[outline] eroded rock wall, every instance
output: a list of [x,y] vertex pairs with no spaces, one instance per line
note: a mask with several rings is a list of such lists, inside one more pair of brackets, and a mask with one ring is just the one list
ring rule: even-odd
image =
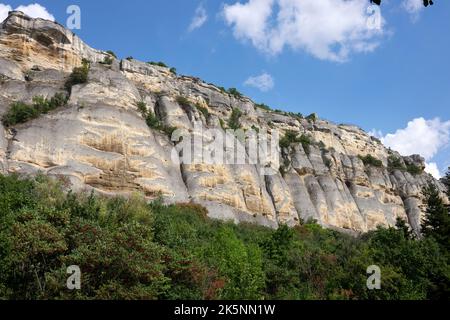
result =
[[[210,217],[241,222],[252,222],[272,227],[283,223],[291,226],[313,218],[324,226],[364,233],[381,225],[394,225],[397,218],[405,219],[418,232],[423,211],[421,189],[429,183],[440,184],[426,173],[413,175],[404,170],[391,170],[387,168],[388,158],[393,152],[387,149],[377,140],[355,126],[337,125],[323,120],[311,121],[292,115],[260,109],[249,98],[233,96],[212,85],[195,78],[175,75],[168,69],[133,60],[115,60],[111,65],[99,64],[107,54],[89,47],[70,31],[55,23],[39,19],[33,19],[14,11],[0,27],[0,115],[4,114],[13,102],[22,101],[30,103],[35,96],[51,97],[58,92],[66,92],[64,86],[72,68],[81,64],[82,58],[92,61],[87,83],[73,86],[67,105],[31,121],[9,128],[0,127],[0,171],[4,173],[16,172],[26,174],[41,172],[54,176],[65,176],[75,190],[94,190],[107,194],[127,194],[140,191],[150,199],[161,197],[168,202],[196,202],[208,207]],[[196,126],[222,131],[234,108],[241,110],[240,124],[244,130],[256,128],[270,132],[291,130],[310,136],[314,143],[306,148],[299,143],[279,151],[282,171],[269,175],[261,175],[261,166],[252,164],[183,164],[173,142],[166,132],[148,127],[137,102],[145,102],[146,107],[166,127],[174,127],[192,132]],[[381,167],[365,166],[360,157],[370,154],[383,162]],[[414,155],[401,160],[423,166],[423,159]],[[214,140],[208,132],[199,136],[207,144]],[[248,145],[235,146],[241,152],[248,153]],[[187,105],[178,101],[179,95],[190,101]],[[207,110],[206,114],[195,105]]]

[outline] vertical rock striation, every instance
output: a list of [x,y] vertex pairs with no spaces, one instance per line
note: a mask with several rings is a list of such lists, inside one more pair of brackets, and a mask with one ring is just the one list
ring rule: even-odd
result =
[[[87,83],[73,86],[68,104],[28,122],[9,128],[0,127],[0,172],[31,174],[39,172],[68,179],[72,189],[91,190],[107,194],[127,194],[141,191],[150,199],[161,197],[168,202],[197,202],[208,208],[211,217],[239,222],[251,222],[273,227],[283,224],[294,226],[302,221],[313,219],[327,227],[354,232],[366,232],[380,225],[393,226],[398,218],[405,219],[418,232],[423,214],[422,188],[430,182],[444,188],[428,174],[421,172],[410,173],[404,169],[388,168],[389,157],[397,157],[405,164],[423,168],[423,159],[417,156],[404,157],[386,148],[377,140],[355,126],[338,125],[322,120],[307,120],[295,115],[261,109],[246,97],[236,97],[196,78],[175,75],[165,68],[133,60],[114,60],[111,65],[100,64],[108,54],[91,48],[59,24],[39,19],[32,19],[19,12],[12,12],[0,27],[0,115],[6,113],[13,102],[21,101],[30,103],[35,96],[51,97],[59,92],[65,92],[64,85],[73,67],[80,66],[83,58],[92,61]],[[290,130],[310,137],[310,144],[295,143],[278,151],[281,159],[281,171],[271,175],[260,175],[260,165],[248,164],[206,163],[185,164],[180,162],[180,156],[164,128],[179,128],[193,133],[198,126],[206,130],[197,134],[207,147],[202,152],[213,153],[213,148],[208,149],[214,138],[207,129],[222,131],[235,108],[242,112],[239,122],[244,130],[253,129],[284,132]],[[149,128],[137,103],[144,102],[148,112],[153,113],[161,125],[156,128]],[[382,161],[382,166],[365,165],[361,158],[369,154]],[[248,144],[233,146],[235,152],[248,154]]]

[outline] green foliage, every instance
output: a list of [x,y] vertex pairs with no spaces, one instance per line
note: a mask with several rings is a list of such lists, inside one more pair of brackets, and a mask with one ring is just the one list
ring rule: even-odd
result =
[[253,130],[257,133],[261,132],[260,131],[260,128],[259,128],[254,125],[251,126],[252,130]]
[[177,103],[182,106],[190,107],[191,106],[191,102],[185,97],[181,96],[177,96],[176,99]]
[[423,169],[419,167],[416,165],[412,164],[408,164],[406,167],[406,171],[410,173],[412,175],[418,175],[423,173]]
[[149,128],[159,131],[163,132],[169,137],[171,137],[173,133],[177,128],[173,127],[167,126],[161,122],[159,118],[156,116],[154,112],[147,108],[146,103],[142,101],[137,101],[136,105],[142,116],[145,120]]
[[426,200],[427,206],[425,217],[422,224],[422,234],[426,237],[432,237],[444,248],[450,253],[450,219],[449,208],[444,205],[444,203],[436,186],[431,184],[422,190]]
[[117,59],[117,57],[115,53],[113,51],[109,50],[107,51],[106,52],[106,53],[116,59]]
[[148,126],[153,129],[156,130],[163,132],[169,137],[171,137],[173,133],[177,128],[164,125],[157,117],[153,112],[149,110],[146,115],[145,119]]
[[66,105],[68,98],[67,96],[61,93],[58,93],[49,100],[41,96],[37,96],[33,98],[33,104],[31,105],[21,102],[16,102],[11,105],[9,110],[2,118],[3,124],[7,127],[22,123],[38,118],[41,114],[45,114],[59,107]]
[[226,130],[226,126],[225,121],[221,118],[219,118],[219,123],[222,129],[225,130]]
[[99,63],[106,65],[112,65],[112,64],[114,60],[113,58],[109,56],[105,56],[103,61]]
[[237,130],[241,128],[240,119],[241,115],[242,117],[242,112],[241,110],[237,108],[233,108],[231,115],[228,121],[228,127],[234,130]]
[[445,176],[441,179],[442,185],[443,183],[447,190],[447,195],[450,199],[450,167],[449,167],[445,175]]
[[293,144],[297,143],[301,143],[304,150],[307,154],[309,154],[312,141],[310,137],[304,134],[300,135],[299,134],[299,133],[294,131],[288,130],[285,134],[280,140],[279,144],[281,149],[282,148],[288,148]]
[[267,105],[263,103],[259,104],[255,104],[255,107],[258,108],[268,111],[272,111],[272,109]]
[[370,154],[369,154],[365,156],[363,156],[359,155],[360,160],[361,159],[365,166],[371,166],[378,167],[382,167],[383,165],[382,161],[374,157]]
[[126,58],[126,60],[131,61],[134,59],[132,56],[130,56]]
[[393,155],[392,155],[388,157],[388,169],[392,171],[393,170],[404,170],[405,168],[400,158]]
[[78,67],[75,67],[72,72],[65,84],[66,89],[70,92],[73,85],[82,84],[86,83],[88,79],[88,75],[90,67],[90,63],[88,60],[84,59],[82,61],[82,66]]
[[227,92],[233,96],[237,98],[239,98],[243,97],[242,93],[241,93],[235,88],[229,88]]
[[177,75],[177,69],[175,67],[171,67],[173,68],[169,68],[171,69],[169,70],[172,74]]
[[[139,195],[135,194],[128,198],[112,198],[63,192],[61,182],[41,176],[31,179],[0,175],[0,299],[283,299],[448,299],[450,278],[448,247],[448,231],[441,227],[447,223],[435,189],[427,193],[430,220],[424,227],[425,237],[415,239],[404,221],[398,221],[397,228],[379,228],[359,237],[353,237],[323,228],[312,221],[292,228],[282,225],[276,230],[253,225],[226,223],[209,219],[207,210],[197,204],[189,203],[165,206],[160,200],[149,204]],[[71,265],[79,265],[82,272],[81,290],[70,291],[66,288],[67,268]],[[368,290],[366,267],[375,264],[381,268],[381,290]]]
[[305,118],[307,120],[311,122],[316,122],[318,119],[318,117],[316,113],[313,113],[311,114]]
[[202,113],[206,120],[207,118],[208,120],[209,114],[210,116],[208,108],[203,106],[198,103],[195,105],[198,111]]
[[148,64],[161,67],[168,68],[168,66],[163,62],[157,62],[151,61],[146,63],[148,63]]
[[262,255],[261,250],[257,245],[251,244],[246,244],[238,237],[233,229],[229,226],[225,226],[217,231],[210,246],[205,251],[205,256],[207,256],[210,264],[217,268],[219,274],[227,279],[221,294],[221,299],[261,299],[264,286],[264,273],[262,269]]
[[141,113],[142,116],[145,117],[146,117],[147,112],[148,112],[146,103],[143,101],[138,101],[137,103],[136,101],[136,106]]
[[388,156],[388,168],[390,171],[397,170],[406,171],[413,175],[418,175],[423,173],[423,169],[413,164],[409,164],[405,165],[401,160],[400,158],[393,155]]

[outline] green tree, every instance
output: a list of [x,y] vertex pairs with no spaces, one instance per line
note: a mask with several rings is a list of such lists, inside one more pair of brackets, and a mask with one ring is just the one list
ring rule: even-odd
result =
[[445,206],[438,189],[434,184],[431,184],[423,190],[426,201],[426,205],[427,205],[425,217],[422,224],[422,234],[426,237],[432,237],[448,252],[450,252],[450,219],[448,207]]
[[441,181],[445,186],[447,190],[446,191],[447,196],[450,198],[450,167],[449,167],[445,175],[441,180]]
[[264,286],[264,273],[262,269],[262,253],[258,246],[251,244],[245,245],[236,235],[230,227],[223,227],[218,230],[211,247],[208,248],[205,253],[212,264],[216,266],[220,275],[225,276],[226,282],[221,295],[222,299],[262,299],[261,291]]

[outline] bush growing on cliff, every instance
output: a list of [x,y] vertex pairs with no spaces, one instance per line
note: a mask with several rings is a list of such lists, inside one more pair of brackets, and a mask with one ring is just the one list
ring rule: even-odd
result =
[[234,130],[237,130],[241,128],[240,119],[241,115],[242,117],[242,112],[241,110],[237,108],[233,108],[231,115],[228,121],[228,127]]
[[361,156],[360,154],[359,158],[361,159],[365,166],[371,166],[378,167],[382,167],[383,165],[382,161],[376,158],[369,154],[365,156]]
[[414,164],[409,164],[407,165],[406,166],[406,171],[412,175],[418,175],[423,173],[423,169],[418,166]]
[[282,148],[288,148],[293,144],[297,143],[301,143],[304,150],[306,154],[310,154],[310,147],[312,143],[312,141],[310,137],[304,134],[300,135],[298,132],[294,131],[288,130],[285,134],[280,140],[279,144],[281,149]]
[[82,66],[74,68],[65,85],[66,89],[70,92],[73,86],[78,84],[82,84],[86,83],[88,79],[88,75],[90,67],[90,63],[88,60],[84,59],[82,61]]
[[393,155],[390,155],[388,158],[388,169],[392,171],[393,170],[404,170],[405,168],[405,167],[400,158]]
[[148,64],[161,67],[168,68],[168,67],[165,63],[160,61],[161,62],[157,62],[151,61],[146,63],[148,63]]
[[316,113],[313,113],[311,114],[305,118],[307,120],[314,123],[315,122],[318,120],[318,117]]
[[191,106],[191,102],[185,97],[181,96],[177,96],[176,99],[177,103],[181,106],[189,107]]
[[57,93],[51,98],[49,100],[41,96],[37,96],[33,98],[33,102],[31,105],[21,102],[16,102],[12,104],[7,112],[2,119],[3,124],[7,127],[22,123],[38,118],[41,114],[45,114],[57,108],[65,105],[68,100],[67,96],[61,93]]
[[136,101],[136,107],[137,107],[149,128],[159,131],[164,132],[169,138],[171,137],[173,133],[177,128],[164,125],[152,110],[148,109],[146,103],[142,101],[138,101],[137,103]]
[[229,88],[227,92],[233,96],[237,98],[239,98],[243,97],[242,93],[241,93],[235,88]]
[[112,64],[114,60],[113,58],[109,56],[105,56],[103,61],[99,63],[106,65],[112,65]]
[[207,119],[208,119],[210,114],[208,108],[203,106],[198,103],[195,106],[198,111],[202,113],[206,120]]
[[106,53],[116,59],[117,59],[117,57],[115,53],[111,50],[107,50],[109,51],[106,51]]

